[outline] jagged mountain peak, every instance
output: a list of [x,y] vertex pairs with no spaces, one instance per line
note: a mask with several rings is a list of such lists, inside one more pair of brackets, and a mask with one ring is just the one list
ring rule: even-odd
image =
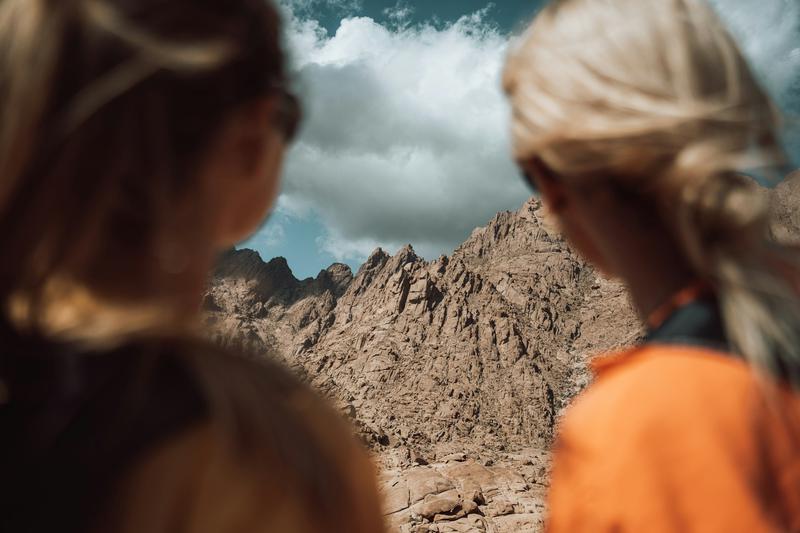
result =
[[410,244],[404,246],[397,251],[397,253],[389,258],[388,263],[389,267],[396,270],[404,268],[406,265],[414,263],[423,263],[424,259],[420,258],[416,253]]
[[[400,445],[421,449],[449,442],[496,447],[549,442],[558,412],[588,380],[587,360],[590,355],[634,342],[642,331],[624,288],[597,275],[551,226],[543,204],[533,197],[515,212],[500,212],[485,226],[477,229],[453,254],[428,262],[419,257],[409,245],[391,256],[380,248],[375,250],[354,276],[345,265],[333,265],[314,280],[287,282],[285,261],[273,263],[275,279],[265,285],[284,288],[270,292],[240,282],[241,275],[258,269],[257,253],[247,252],[225,256],[234,264],[221,267],[209,292],[218,306],[208,306],[216,320],[230,325],[225,337],[256,347],[275,347],[318,388],[348,409],[377,446]],[[795,176],[771,193],[776,214],[788,233],[798,234],[793,197],[800,181]]]
[[342,282],[347,281],[348,284],[353,279],[354,275],[350,266],[343,263],[333,263],[326,269],[320,272],[317,279],[325,274],[329,276],[333,279]]
[[359,269],[359,273],[366,270],[373,270],[382,266],[391,256],[384,251],[380,246],[373,251]]
[[351,269],[348,265],[341,263],[335,263],[320,272],[313,282],[322,290],[330,290],[336,298],[340,297],[347,289],[353,280],[354,276]]
[[[541,203],[533,198],[517,211],[499,213],[452,254],[429,262],[419,257],[410,244],[391,256],[376,248],[352,279],[344,267],[333,269],[342,274],[338,292],[319,280],[333,277],[330,268],[318,277],[315,285],[302,283],[297,290],[279,293],[269,298],[239,294],[238,299],[252,303],[232,312],[229,304],[213,314],[218,322],[230,325],[226,337],[255,347],[275,347],[319,389],[355,414],[358,423],[376,446],[399,443],[421,449],[456,440],[496,447],[549,441],[558,411],[585,378],[582,355],[588,348],[603,349],[622,343],[620,335],[598,335],[583,324],[595,318],[582,311],[587,301],[595,302],[596,316],[605,316],[602,305],[613,306],[620,322],[630,321],[616,330],[628,331],[636,322],[622,290],[614,284],[603,284],[544,223]],[[218,278],[210,294],[230,292],[232,283]]]

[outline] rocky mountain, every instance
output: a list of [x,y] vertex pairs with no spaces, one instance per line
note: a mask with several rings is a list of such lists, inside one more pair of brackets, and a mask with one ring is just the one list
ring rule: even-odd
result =
[[772,236],[777,240],[782,242],[800,245],[800,169],[790,174],[769,193],[773,215],[771,229]]
[[428,453],[448,443],[494,450],[535,445],[544,447],[552,438],[556,417],[569,400],[587,381],[585,354],[607,350],[635,340],[640,330],[622,287],[602,279],[571,251],[559,235],[545,223],[542,205],[533,199],[515,213],[500,213],[485,227],[477,230],[451,255],[427,263],[408,246],[391,255],[378,248],[354,276],[345,265],[333,265],[314,279],[297,280],[281,257],[265,264],[254,251],[231,251],[221,260],[205,302],[211,319],[216,325],[220,341],[283,354],[284,359],[353,418],[373,446],[407,449],[409,454]]

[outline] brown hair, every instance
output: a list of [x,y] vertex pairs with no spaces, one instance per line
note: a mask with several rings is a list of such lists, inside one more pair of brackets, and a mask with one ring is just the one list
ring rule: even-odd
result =
[[[261,0],[4,0],[0,6],[0,97],[4,103],[0,137],[0,301],[7,302],[11,295],[22,293],[32,301],[42,300],[46,283],[58,275],[98,283],[133,264],[124,274],[144,275],[142,265],[156,263],[158,232],[168,225],[177,201],[195,186],[193,180],[202,155],[226,117],[236,106],[286,85],[286,73],[279,35],[279,17],[273,5]],[[27,314],[36,317],[35,305],[27,305]],[[129,279],[127,283],[143,283],[147,280]]]
[[[125,305],[92,307],[92,291],[98,283],[120,284],[143,290],[154,267],[169,273],[170,265],[159,256],[164,229],[175,223],[174,209],[192,198],[203,156],[231,112],[250,101],[278,90],[287,104],[287,79],[277,10],[266,0],[3,0],[0,4],[0,100],[4,105],[0,128],[0,315],[49,335],[52,331],[41,327],[42,307],[70,308],[55,302],[83,305],[113,334],[122,328],[134,337],[149,339],[143,326],[154,323],[153,309],[129,310]],[[383,528],[371,467],[344,421],[286,370],[272,362],[254,366],[166,325],[164,329],[178,339],[179,357],[196,377],[209,406],[209,418],[182,450],[195,450],[207,441],[222,454],[234,485],[252,491],[253,528],[268,528],[273,520],[290,516],[280,507],[263,520],[264,494],[278,494],[306,526],[305,531],[378,531]],[[169,461],[153,483],[140,487],[144,496],[164,478],[206,469],[207,465],[192,463],[184,470]],[[183,227],[171,237],[176,240],[205,237],[203,228]],[[78,339],[93,347],[88,353],[106,353],[90,332],[82,331]],[[111,519],[132,519],[121,510],[131,502],[123,497]],[[144,514],[163,510],[164,503],[149,497]],[[179,513],[191,495],[172,492]],[[163,456],[163,449],[141,454],[144,462]],[[214,515],[233,527],[226,507]],[[277,124],[290,136],[291,121]],[[122,485],[135,492],[136,484],[124,479]],[[141,354],[146,367],[152,353]],[[171,529],[174,523],[166,520],[159,525]],[[81,438],[96,438],[84,429]]]

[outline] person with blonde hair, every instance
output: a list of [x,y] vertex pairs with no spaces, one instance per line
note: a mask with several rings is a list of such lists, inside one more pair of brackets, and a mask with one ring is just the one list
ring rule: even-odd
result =
[[556,441],[547,530],[554,532],[723,532],[800,531],[800,320],[798,252],[769,240],[767,196],[741,171],[778,169],[786,162],[777,137],[781,119],[715,12],[702,0],[554,0],[537,17],[509,54],[503,83],[511,103],[514,154],[530,183],[537,189],[571,245],[600,270],[625,282],[648,330],[644,343],[593,361],[596,379],[563,416]]
[[0,8],[0,416],[0,531],[12,533],[66,532],[227,532],[380,533],[383,525],[371,463],[339,415],[277,363],[223,350],[205,341],[200,328],[200,308],[208,273],[216,256],[255,230],[275,200],[283,154],[298,126],[299,106],[288,85],[277,10],[266,0],[3,0]]

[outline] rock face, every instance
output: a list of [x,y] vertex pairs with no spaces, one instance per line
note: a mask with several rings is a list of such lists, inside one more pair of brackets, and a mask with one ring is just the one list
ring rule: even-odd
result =
[[[319,335],[324,328],[319,318],[328,319],[335,308],[336,300],[343,295],[353,278],[350,266],[335,264],[320,272],[317,277],[299,281],[293,275],[284,258],[275,258],[266,264],[255,251],[245,249],[229,251],[222,256],[213,274],[212,283],[205,297],[204,303],[213,337],[222,344],[243,347],[270,354],[291,354],[298,351],[294,344],[298,338],[298,332],[305,332],[306,338],[312,338],[315,327]],[[292,367],[302,372],[303,368],[292,358],[285,359]]]
[[391,256],[378,248],[353,277],[346,265],[334,265],[314,279],[296,281],[282,258],[265,263],[250,250],[232,251],[222,258],[206,299],[211,321],[217,323],[221,341],[276,352],[353,418],[369,443],[377,449],[400,449],[400,455],[429,454],[455,441],[464,449],[495,450],[548,445],[558,416],[568,400],[587,383],[586,353],[607,350],[637,339],[639,326],[621,286],[604,280],[573,253],[559,235],[545,223],[544,209],[533,199],[516,213],[503,212],[474,234],[450,256],[426,263],[409,245]]
[[800,246],[800,169],[788,176],[771,191],[770,198],[772,213],[771,233],[776,240]]
[[504,459],[477,461],[462,454],[452,454],[437,460],[428,465],[405,469],[386,469],[381,476],[384,511],[395,532],[480,532],[509,533],[541,530],[544,519],[544,502],[547,484],[547,453],[531,449],[507,455]]

